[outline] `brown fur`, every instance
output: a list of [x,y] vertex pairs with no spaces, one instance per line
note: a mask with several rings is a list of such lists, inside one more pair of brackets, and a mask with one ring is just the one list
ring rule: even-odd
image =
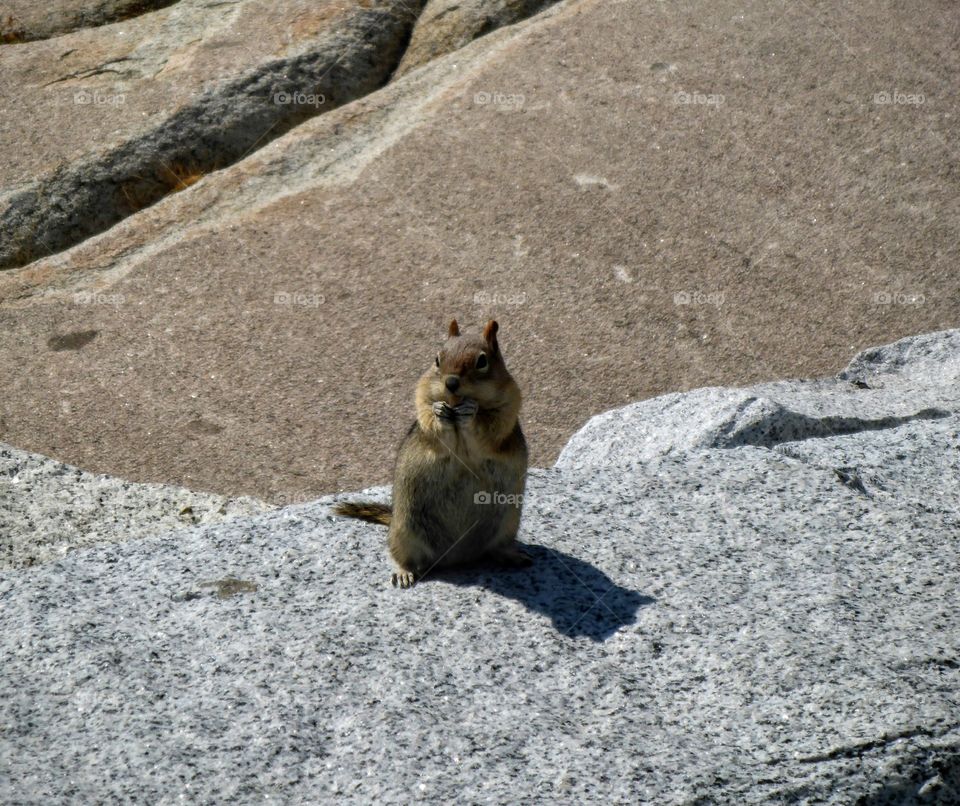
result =
[[392,516],[383,504],[339,504],[335,513],[389,525],[388,547],[400,570],[393,575],[393,584],[408,587],[431,570],[468,563],[486,557],[511,565],[526,564],[531,559],[516,547],[527,464],[527,449],[518,418],[522,400],[520,390],[506,367],[496,337],[499,328],[495,321],[488,322],[481,335],[462,335],[455,319],[450,322],[447,338],[431,368],[422,375],[415,390],[416,419],[400,447],[395,471]]

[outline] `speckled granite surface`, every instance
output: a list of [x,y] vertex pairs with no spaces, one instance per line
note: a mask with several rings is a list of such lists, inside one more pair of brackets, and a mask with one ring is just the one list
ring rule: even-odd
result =
[[[790,442],[741,414],[718,436],[761,434],[731,448],[704,443],[685,450],[628,453],[643,433],[633,407],[605,418],[620,434],[621,455],[596,439],[564,454],[563,466],[531,473],[521,536],[537,560],[531,569],[504,573],[481,569],[451,574],[404,592],[391,588],[381,528],[331,519],[326,500],[217,525],[80,550],[40,567],[0,573],[0,802],[330,802],[335,795],[347,802],[526,803],[544,802],[759,803],[956,803],[960,797],[960,535],[957,331],[928,339],[944,353],[938,360],[872,365],[866,389],[841,381],[771,385],[749,393],[801,416],[904,420]],[[664,420],[661,441],[701,426]],[[929,407],[937,416],[910,417]],[[781,412],[781,425],[800,421]]]
[[141,536],[188,526],[214,523],[271,509],[269,504],[247,496],[232,497],[190,490],[170,485],[136,483],[102,474],[94,474],[56,460],[0,443],[0,569],[30,566],[62,557],[69,551],[103,542],[127,541]]

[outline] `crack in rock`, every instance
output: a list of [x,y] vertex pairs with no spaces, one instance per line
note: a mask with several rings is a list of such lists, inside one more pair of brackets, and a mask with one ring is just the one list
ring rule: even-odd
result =
[[0,43],[18,43],[48,39],[85,28],[97,27],[129,19],[173,5],[178,0],[100,0],[96,2],[66,2],[62,1],[54,3],[39,2],[30,7],[19,7],[16,14],[9,13],[4,9],[0,11]]
[[834,760],[840,758],[855,758],[867,752],[883,749],[898,741],[919,737],[932,738],[944,735],[960,727],[960,723],[938,731],[921,727],[908,729],[892,734],[884,735],[878,738],[850,745],[837,747],[825,752],[797,758],[798,763],[817,763]]
[[394,77],[400,76],[436,58],[459,49],[474,40],[502,27],[511,25],[533,16],[554,4],[557,0],[429,0],[412,32],[409,44]]
[[[0,268],[14,268],[76,244],[214,171],[233,163],[307,119],[364,96],[384,85],[401,57],[403,47],[422,1],[387,0],[374,8],[358,8],[338,30],[322,37],[309,52],[271,62],[206,93],[153,129],[108,151],[59,169],[24,188],[16,189],[0,202]],[[313,104],[287,102],[307,90],[318,100]]]

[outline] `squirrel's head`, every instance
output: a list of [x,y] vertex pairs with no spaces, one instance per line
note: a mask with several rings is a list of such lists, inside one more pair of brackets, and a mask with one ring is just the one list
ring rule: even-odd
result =
[[498,323],[493,320],[488,321],[480,334],[462,334],[455,319],[449,323],[447,340],[436,355],[430,381],[430,396],[435,401],[443,401],[451,405],[456,405],[466,398],[475,400],[480,408],[496,408],[501,406],[508,388],[515,385],[506,367],[497,341]]

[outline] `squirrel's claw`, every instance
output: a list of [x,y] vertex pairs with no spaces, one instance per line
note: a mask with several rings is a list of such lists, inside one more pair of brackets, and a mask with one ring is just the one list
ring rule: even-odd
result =
[[413,572],[403,571],[398,572],[394,572],[391,577],[392,585],[404,589],[410,588],[414,586],[416,582],[416,577]]

